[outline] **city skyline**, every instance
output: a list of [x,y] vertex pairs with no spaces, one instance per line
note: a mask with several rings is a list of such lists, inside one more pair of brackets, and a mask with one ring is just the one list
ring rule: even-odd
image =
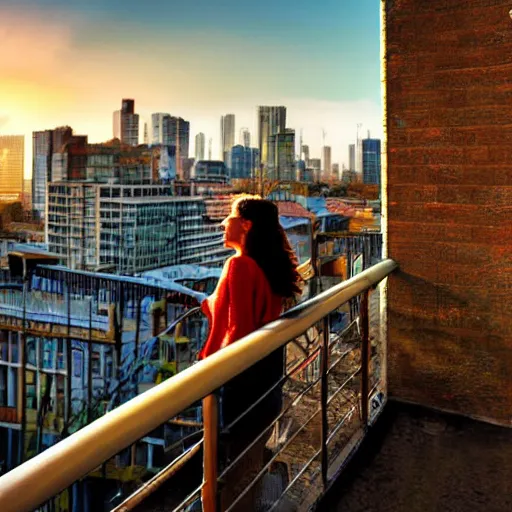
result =
[[[78,133],[88,134],[90,142],[104,142],[112,137],[112,112],[119,109],[121,98],[134,98],[140,118],[140,131],[154,112],[166,112],[191,121],[191,141],[200,131],[213,140],[213,155],[219,154],[219,118],[226,112],[234,112],[238,127],[247,127],[255,140],[257,136],[257,105],[285,105],[288,110],[288,126],[303,134],[303,141],[310,146],[312,155],[320,155],[323,128],[327,133],[326,143],[333,147],[333,161],[347,162],[346,147],[355,138],[356,124],[361,123],[377,137],[381,135],[379,3],[375,0],[364,0],[355,5],[345,5],[329,0],[319,10],[300,0],[284,0],[271,9],[268,0],[251,7],[251,16],[246,16],[247,9],[230,0],[219,5],[201,0],[193,6],[152,1],[141,6],[123,3],[123,8],[98,0],[85,4],[75,1],[47,0],[43,3],[26,0],[5,0],[0,8],[0,33],[2,37],[0,96],[3,100],[0,115],[0,133],[4,135],[23,135],[29,141],[32,132],[68,125]],[[30,176],[31,148],[27,146],[25,175]]]

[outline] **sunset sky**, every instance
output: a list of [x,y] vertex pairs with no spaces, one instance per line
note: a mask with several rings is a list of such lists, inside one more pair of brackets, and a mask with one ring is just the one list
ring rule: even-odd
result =
[[326,144],[333,147],[333,162],[348,163],[347,145],[355,139],[357,122],[378,137],[382,136],[379,64],[380,18],[378,0],[321,0],[262,0],[251,2],[239,0],[0,0],[0,134],[24,134],[26,138],[26,176],[31,174],[31,132],[68,124],[79,134],[88,134],[90,142],[102,142],[112,137],[112,113],[119,108],[123,97],[136,99],[136,111],[141,115],[141,128],[153,112],[168,112],[191,121],[191,155],[195,134],[201,131],[213,139],[214,158],[218,156],[220,115],[235,113],[237,136],[241,127],[249,127],[254,146],[256,142],[256,106],[263,104],[288,106],[288,127],[303,131],[304,143],[310,145],[313,157],[320,157],[323,127],[327,133]]

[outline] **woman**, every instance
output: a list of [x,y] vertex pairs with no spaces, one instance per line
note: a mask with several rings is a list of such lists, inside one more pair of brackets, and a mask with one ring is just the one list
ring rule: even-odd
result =
[[[297,269],[297,261],[283,229],[280,224],[277,206],[273,203],[255,196],[240,196],[233,201],[231,214],[221,223],[224,229],[224,245],[235,250],[236,254],[226,261],[221,277],[213,294],[201,304],[202,309],[208,318],[210,329],[208,337],[199,357],[203,359],[279,317],[282,311],[284,301],[301,293],[301,279]],[[241,419],[236,419],[282,378],[284,367],[284,349],[280,348],[227,383],[221,390],[222,405],[221,410],[224,427],[230,427],[226,441],[227,457],[232,460],[260,433],[272,422],[280,411],[282,402],[281,385],[277,387]],[[255,452],[262,456],[265,442],[271,433],[270,430],[252,451],[246,464],[252,467],[252,472],[247,466],[243,479],[232,485],[226,485],[223,502],[230,503],[254,473],[254,462]],[[240,510],[246,510],[245,505],[241,505]],[[254,497],[248,496],[249,501]]]
[[274,203],[255,196],[244,196],[234,199],[231,213],[222,223],[224,230],[224,245],[235,250],[236,255],[227,260],[215,291],[201,306],[209,321],[210,329],[207,341],[199,356],[202,359],[247,335],[265,324],[278,318],[282,310],[284,300],[301,293],[300,285],[301,279],[297,271],[297,260],[290,246],[285,233],[279,222],[278,209]]

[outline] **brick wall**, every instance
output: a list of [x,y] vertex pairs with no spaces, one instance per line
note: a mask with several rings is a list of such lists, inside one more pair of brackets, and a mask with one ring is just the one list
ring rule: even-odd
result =
[[505,424],[512,425],[512,21],[509,15],[512,1],[494,0],[383,0],[385,47],[384,62],[387,152],[388,254],[400,264],[401,271],[389,280],[389,383],[392,396]]

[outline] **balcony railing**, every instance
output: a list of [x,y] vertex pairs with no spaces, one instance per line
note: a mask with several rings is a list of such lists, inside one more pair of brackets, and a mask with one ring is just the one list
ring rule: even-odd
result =
[[[398,266],[391,260],[384,260],[354,277],[291,309],[278,320],[249,335],[122,405],[0,478],[0,511],[12,512],[53,510],[56,502],[77,500],[83,482],[105,477],[133,483],[144,480],[142,466],[153,468],[157,475],[138,490],[126,485],[124,495],[109,509],[130,510],[150,491],[171,477],[171,492],[167,493],[166,510],[182,510],[202,495],[203,510],[247,510],[247,503],[258,500],[264,510],[276,510],[279,504],[293,503],[295,511],[309,508],[331,484],[359,443],[386,400],[385,338],[378,320],[380,316],[380,283]],[[233,418],[224,417],[218,422],[217,390],[247,369],[254,369],[283,350],[285,372],[253,402],[241,404],[240,412]],[[187,485],[173,485],[172,477],[200,448],[203,443],[204,473],[187,480]],[[240,443],[235,434],[241,425],[250,425],[254,418],[263,419],[264,423],[252,439]],[[204,431],[191,410],[202,398]],[[189,427],[188,434],[172,440],[172,427],[178,424]],[[268,398],[279,397],[280,407],[269,417]],[[153,458],[155,445],[163,445],[163,457]],[[148,447],[147,456],[142,455],[142,444]]]

